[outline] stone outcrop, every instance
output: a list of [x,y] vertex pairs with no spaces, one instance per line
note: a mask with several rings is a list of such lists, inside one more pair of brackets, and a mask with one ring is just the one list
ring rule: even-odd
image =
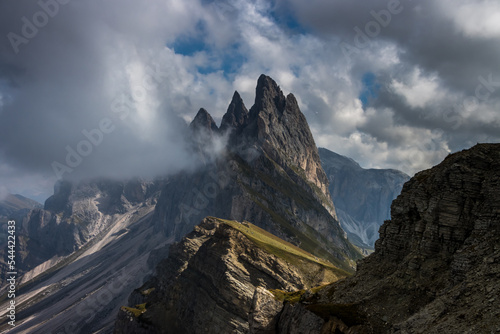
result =
[[[500,279],[500,144],[478,144],[474,148],[450,155],[440,164],[431,169],[418,173],[404,186],[401,194],[393,203],[391,209],[391,220],[384,223],[380,230],[380,236],[373,254],[359,262],[357,272],[354,276],[323,289],[314,295],[305,297],[295,306],[298,311],[283,324],[310,316],[311,311],[323,320],[315,329],[324,333],[493,333],[500,331],[500,312],[498,308],[500,289],[498,283]],[[280,324],[285,320],[281,314]]]
[[128,307],[122,307],[115,328],[116,333],[248,333],[250,326],[254,332],[265,333],[272,330],[277,322],[269,317],[278,314],[282,307],[267,290],[274,289],[289,291],[308,288],[345,277],[346,273],[276,237],[249,223],[222,220],[210,217],[205,219],[179,243],[171,247],[169,257],[158,265],[155,276],[130,296]]
[[249,333],[270,334],[275,333],[275,329],[278,324],[278,317],[283,307],[282,302],[276,299],[275,295],[259,285],[255,290],[249,314]]
[[404,173],[393,169],[365,169],[353,160],[323,148],[319,148],[322,165],[329,180],[329,188],[341,225],[348,235],[350,241],[362,248],[373,249],[375,241],[379,238],[378,230],[384,221],[390,218],[390,207],[392,202],[400,193],[404,183],[411,178]]

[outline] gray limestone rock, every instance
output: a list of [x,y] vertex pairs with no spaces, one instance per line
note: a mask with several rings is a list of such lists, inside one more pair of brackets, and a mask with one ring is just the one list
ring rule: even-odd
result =
[[[358,270],[354,276],[321,290],[315,300],[302,300],[303,306],[319,315],[326,321],[336,318],[341,320],[349,327],[337,333],[493,333],[500,328],[500,312],[494,304],[498,302],[500,270],[500,144],[479,144],[470,149],[450,155],[439,165],[416,174],[410,181],[405,184],[401,193],[393,203],[391,209],[391,218],[382,225],[374,253],[358,263]],[[325,324],[316,328],[326,330]]]

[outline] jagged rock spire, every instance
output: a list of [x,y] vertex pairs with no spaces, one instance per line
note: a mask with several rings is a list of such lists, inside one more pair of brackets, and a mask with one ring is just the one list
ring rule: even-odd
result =
[[[290,164],[303,170],[306,179],[317,186],[329,200],[328,180],[322,167],[316,145],[306,119],[301,111],[293,94],[284,95],[281,89],[273,79],[265,75],[261,75],[258,80],[256,91],[255,105],[250,109],[248,123],[242,131],[247,141],[256,141],[257,147],[261,147],[265,153],[280,165]],[[335,217],[333,205],[331,212]]]
[[259,78],[257,84],[256,91],[255,104],[251,109],[251,113],[258,113],[264,110],[269,112],[273,111],[277,111],[281,114],[284,108],[286,100],[284,95],[280,88],[274,80],[268,76],[262,74]]
[[208,131],[209,133],[218,131],[218,128],[215,122],[211,116],[204,108],[200,108],[200,109],[195,117],[191,123],[190,126],[191,129],[197,131],[204,129]]
[[245,124],[248,117],[248,111],[244,104],[242,98],[236,90],[233,95],[232,101],[228,107],[226,114],[223,116],[220,128],[221,131],[224,131],[230,128],[239,128]]
[[245,157],[250,150],[252,158],[260,153],[264,153],[276,163],[293,171],[298,169],[303,170],[298,177],[309,183],[313,184],[321,191],[318,195],[325,199],[324,204],[331,214],[336,217],[334,207],[331,201],[328,189],[328,180],[322,167],[316,145],[306,119],[302,113],[293,94],[284,95],[277,83],[270,77],[262,74],[257,82],[255,103],[248,112],[239,94],[235,92],[226,113],[223,118],[220,129],[216,126],[212,118],[205,109],[200,109],[190,127],[196,134],[193,139],[199,147],[204,147],[213,139],[215,134],[219,134],[230,128],[237,130],[232,132],[228,140],[228,149]]

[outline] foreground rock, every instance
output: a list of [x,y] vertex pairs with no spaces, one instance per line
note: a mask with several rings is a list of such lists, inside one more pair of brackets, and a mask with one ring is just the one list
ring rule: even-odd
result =
[[171,247],[169,258],[158,265],[156,275],[133,293],[129,299],[129,306],[121,308],[114,333],[248,333],[250,325],[254,331],[264,332],[274,329],[276,322],[273,317],[281,311],[282,306],[268,290],[275,289],[286,291],[308,288],[347,277],[347,273],[325,261],[321,260],[249,223],[222,220],[215,218],[207,218],[178,244]]
[[[405,185],[401,194],[392,204],[391,213],[392,219],[382,225],[374,254],[361,261],[355,276],[321,290],[315,294],[303,297],[296,305],[287,304],[279,320],[278,333],[285,333],[284,329],[291,323],[298,324],[293,332],[337,333],[500,333],[499,287],[500,275],[500,144],[480,144],[471,149],[450,155],[438,166],[417,174]],[[312,323],[304,320],[311,318],[319,320],[313,328],[309,325],[303,332],[299,324]]]

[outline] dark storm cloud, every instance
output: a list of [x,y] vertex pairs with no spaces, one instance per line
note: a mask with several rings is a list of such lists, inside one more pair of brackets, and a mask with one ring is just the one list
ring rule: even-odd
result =
[[[462,3],[471,3],[480,6],[488,2],[480,1],[439,2],[428,0],[415,1],[407,0],[346,1],[317,0],[310,2],[305,2],[297,0],[278,1],[281,6],[291,6],[300,22],[327,36],[336,35],[344,42],[353,46],[357,46],[355,39],[358,34],[355,30],[356,26],[374,43],[381,40],[392,40],[402,49],[401,57],[410,64],[418,64],[428,71],[437,71],[448,79],[448,85],[458,85],[462,88],[469,86],[471,77],[476,77],[482,73],[489,73],[493,69],[498,68],[500,48],[498,41],[498,36],[469,36],[451,19],[456,6]],[[368,31],[372,31],[377,36],[370,38]],[[378,23],[379,33],[373,28],[378,25],[370,23]],[[364,43],[364,38],[359,39]]]
[[[389,107],[394,113],[392,119],[397,125],[408,126],[442,132],[443,141],[448,142],[451,150],[463,149],[473,141],[498,141],[500,137],[499,111],[500,85],[500,26],[494,24],[494,13],[499,9],[497,4],[485,1],[396,1],[392,0],[374,1],[322,1],[304,2],[296,0],[278,2],[282,6],[291,6],[298,20],[327,39],[334,34],[340,40],[339,47],[350,45],[361,52],[348,52],[352,62],[351,74],[359,77],[370,68],[370,64],[374,59],[368,54],[388,45],[393,45],[397,50],[398,64],[388,69],[376,71],[378,81],[384,88],[373,106],[379,111]],[[390,128],[385,128],[375,119],[369,119],[358,129],[395,147],[402,139],[397,135],[389,136]],[[411,100],[411,92],[418,84],[419,80],[425,83],[427,78],[436,78],[436,91],[442,95],[419,105]],[[394,90],[396,86],[407,86],[408,100],[401,91]],[[410,79],[417,67],[419,72],[418,80]],[[390,6],[396,6],[397,11],[391,11]]]
[[[419,1],[399,0],[355,1],[314,1],[314,5],[296,0],[291,0],[286,2],[296,8],[295,13],[304,24],[328,35],[338,35],[342,41],[355,47],[357,32],[353,29],[357,27],[367,36],[367,24],[377,22],[380,30],[376,37],[370,38],[373,47],[377,47],[376,42],[383,40],[393,41],[399,48],[402,62],[408,66],[417,65],[429,73],[437,73],[446,85],[452,89],[460,90],[473,96],[480,76],[486,77],[490,74],[496,75],[496,82],[500,82],[500,30],[496,35],[476,36],[469,35],[461,29],[460,24],[451,18],[459,3],[472,3],[478,7],[488,3],[484,1],[439,2],[428,0]],[[390,14],[389,9],[393,5],[400,13]],[[500,97],[500,89],[493,96]],[[473,20],[472,16],[463,20]],[[378,22],[386,21],[386,26]],[[385,16],[389,12],[389,17]]]
[[[1,92],[4,102],[0,112],[0,151],[3,159],[14,168],[21,168],[50,177],[54,176],[54,162],[64,176],[92,176],[99,175],[128,176],[135,173],[151,174],[181,168],[190,162],[184,151],[181,133],[184,122],[179,119],[172,99],[167,104],[160,93],[168,89],[172,77],[167,68],[161,66],[167,55],[155,51],[152,46],[159,50],[177,29],[186,31],[188,22],[162,21],[162,15],[167,16],[167,8],[153,1],[147,7],[131,1],[86,2],[82,1],[52,1],[32,2],[2,2],[0,25],[0,77],[5,83]],[[130,109],[130,114],[124,120],[120,110]],[[75,157],[73,152],[79,149],[86,154]],[[71,155],[72,166],[67,163],[67,154]],[[127,65],[139,63],[128,71]],[[130,98],[120,104],[123,95]],[[101,123],[107,124],[103,131]]]

